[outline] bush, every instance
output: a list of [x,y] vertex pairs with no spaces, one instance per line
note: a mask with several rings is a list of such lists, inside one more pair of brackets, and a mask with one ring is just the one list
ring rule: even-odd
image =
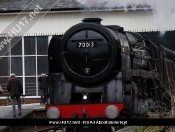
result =
[[11,99],[9,95],[7,95],[6,99],[0,99],[0,106],[6,106],[11,105]]

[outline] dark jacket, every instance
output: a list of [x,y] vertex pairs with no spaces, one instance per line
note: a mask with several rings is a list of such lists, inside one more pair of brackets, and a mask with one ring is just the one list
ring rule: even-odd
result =
[[3,91],[1,85],[0,88],[0,94],[3,94]]
[[15,77],[11,77],[8,81],[7,85],[7,89],[10,93],[10,95],[11,97],[20,96],[23,92],[22,86],[20,81],[19,78]]
[[47,87],[47,82],[48,78],[46,77],[39,77],[38,82],[39,80],[39,88],[42,89],[46,89]]

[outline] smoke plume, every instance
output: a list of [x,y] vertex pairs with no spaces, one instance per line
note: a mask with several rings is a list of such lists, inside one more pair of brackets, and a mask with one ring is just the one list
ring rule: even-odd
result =
[[162,34],[164,34],[164,31],[165,27],[163,26],[166,21],[168,21],[169,24],[167,25],[166,26],[167,29],[172,27],[174,25],[175,21],[175,0],[76,0],[80,3],[85,7],[95,9],[105,8],[106,9],[111,9],[115,8],[120,9],[124,9],[125,13],[126,11],[127,13],[128,9],[136,10],[137,8],[141,8],[145,9],[147,8],[151,8],[153,13],[153,20],[155,25],[162,31],[163,31]]

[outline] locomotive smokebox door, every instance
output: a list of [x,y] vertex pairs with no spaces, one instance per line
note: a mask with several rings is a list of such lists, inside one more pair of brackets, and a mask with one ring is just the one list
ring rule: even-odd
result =
[[92,84],[100,81],[107,77],[112,71],[116,62],[116,57],[117,53],[115,41],[112,35],[104,26],[100,25],[100,23],[101,19],[97,19],[93,18],[95,19],[83,19],[84,23],[81,23],[74,26],[67,31],[62,38],[62,40],[59,49],[59,56],[62,67],[65,73],[76,82],[86,84]]

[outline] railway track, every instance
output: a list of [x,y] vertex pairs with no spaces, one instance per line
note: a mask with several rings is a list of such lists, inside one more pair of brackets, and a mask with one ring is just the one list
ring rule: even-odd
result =
[[[1,132],[61,132],[58,130],[62,127],[58,126],[6,126],[5,128],[0,131]],[[44,118],[43,119],[47,117],[45,117],[46,115],[46,110],[36,110],[38,109],[34,110],[30,113],[22,117],[22,119],[40,119]]]
[[[8,126],[6,127],[2,130],[0,132],[63,132],[61,126]],[[36,109],[34,110],[28,114],[22,117],[22,119],[45,119],[46,117],[46,111],[44,108],[43,110],[39,109]],[[118,132],[125,132],[132,131],[136,128],[133,126],[129,126],[131,127],[122,128],[122,129],[115,131]],[[72,126],[70,130],[70,127],[67,128],[69,128],[68,132],[74,132],[74,130]],[[90,132],[89,129],[83,129],[83,132]],[[98,132],[98,129],[95,131]],[[100,130],[99,132],[101,132]]]

